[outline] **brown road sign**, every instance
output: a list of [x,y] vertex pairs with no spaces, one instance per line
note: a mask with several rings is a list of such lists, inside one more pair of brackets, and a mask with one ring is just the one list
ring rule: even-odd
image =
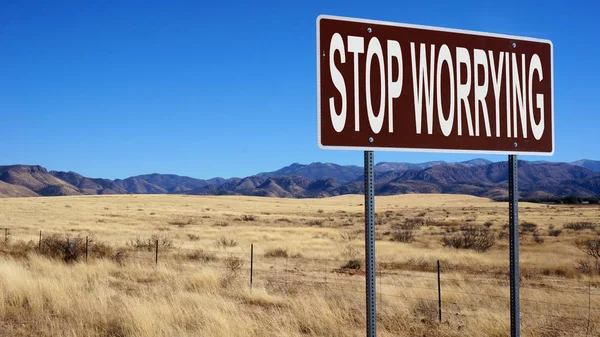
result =
[[320,16],[317,20],[317,53],[318,141],[320,148],[328,149],[457,152],[552,155],[554,151],[553,86],[552,41],[520,37],[328,16]]

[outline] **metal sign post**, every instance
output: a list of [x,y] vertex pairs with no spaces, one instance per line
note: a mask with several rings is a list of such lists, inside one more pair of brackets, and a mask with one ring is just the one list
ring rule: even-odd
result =
[[511,337],[520,337],[520,304],[519,291],[520,287],[519,278],[519,244],[518,221],[518,164],[517,155],[508,155],[508,171],[509,193],[509,230],[510,262],[510,295]]
[[375,231],[374,224],[375,220],[374,205],[374,155],[373,151],[364,151],[364,160],[365,214],[365,252],[366,274],[366,297],[367,319],[367,337],[376,337],[376,291],[375,268]]

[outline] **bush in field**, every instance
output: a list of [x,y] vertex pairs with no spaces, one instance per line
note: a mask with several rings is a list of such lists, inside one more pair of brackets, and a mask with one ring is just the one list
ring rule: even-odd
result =
[[350,259],[346,264],[342,266],[342,269],[348,269],[357,270],[361,269],[362,265],[362,264],[361,260],[357,259]]
[[188,234],[187,235],[191,242],[192,241],[196,241],[200,240],[200,236],[195,234],[190,234],[192,233]]
[[206,262],[210,262],[218,260],[215,254],[210,252],[205,252],[204,250],[200,249],[192,252],[187,255],[187,258],[190,260]]
[[576,270],[583,274],[590,275],[596,274],[600,274],[600,261],[596,260],[584,259],[580,259],[579,261],[578,259],[576,266]]
[[339,244],[340,251],[342,256],[347,259],[352,260],[356,259],[360,255],[361,251],[354,243],[359,237],[360,232],[356,231],[351,231],[347,232],[340,233],[341,242]]
[[585,230],[586,229],[595,230],[597,226],[596,224],[589,222],[575,222],[573,223],[568,223],[564,225],[565,230],[566,229],[571,229],[577,231]]
[[223,248],[236,247],[238,244],[238,242],[233,239],[232,239],[222,236],[214,242],[214,244],[218,249]]
[[460,249],[468,249],[483,252],[494,246],[496,240],[494,233],[487,228],[473,225],[463,226],[460,233],[454,235],[449,237],[442,237],[442,245]]
[[240,258],[235,256],[230,256],[226,258],[225,258],[223,262],[225,267],[231,275],[232,274],[237,273],[243,266],[244,265],[244,261]]
[[287,249],[277,248],[273,249],[271,249],[266,251],[264,255],[264,257],[269,258],[287,258],[289,255]]
[[410,230],[415,230],[426,224],[426,220],[422,218],[408,218],[401,224],[396,224],[392,225],[393,229]]
[[241,219],[243,220],[241,221],[251,222],[256,221],[256,216],[252,215],[243,215]]
[[323,220],[315,219],[313,220],[309,220],[308,223],[309,226],[317,226],[319,227],[323,225],[324,223],[324,221]]
[[563,229],[561,228],[556,228],[556,229],[552,226],[553,227],[549,227],[548,234],[550,236],[557,237],[562,233]]
[[394,241],[406,243],[413,242],[414,240],[414,234],[412,230],[400,230],[393,233],[392,239],[394,240]]
[[155,248],[157,240],[158,244],[161,248],[173,248],[173,241],[171,237],[165,234],[160,234],[154,234],[149,238],[143,239],[139,237],[135,239],[131,240],[129,244],[136,250],[142,250],[153,251]]
[[587,255],[591,257],[595,260],[599,260],[600,258],[600,239],[588,239],[584,240],[580,240],[576,241],[575,245]]
[[222,288],[228,288],[238,280],[240,273],[239,273],[243,266],[244,262],[241,258],[234,256],[229,256],[222,260],[225,271],[224,276],[223,274],[220,281]]
[[579,260],[577,263],[577,269],[581,272],[587,274],[591,274],[595,273],[600,274],[600,239],[586,239],[584,240],[579,240],[575,242],[575,246],[591,258],[587,260]]
[[32,253],[37,250],[38,246],[36,242],[31,241],[27,242],[18,240],[20,241],[17,241],[0,242],[0,255],[9,255],[15,257],[22,258],[26,258],[28,254]]
[[128,260],[130,256],[129,256],[128,252],[122,249],[119,249],[113,256],[113,260],[118,264],[121,266],[124,266],[126,261]]
[[537,229],[537,224],[528,222],[524,222],[520,225],[522,233],[523,232],[535,232]]
[[[39,249],[39,254],[52,258],[62,259],[66,262],[75,262],[85,257],[86,242],[85,238],[79,237],[73,238],[52,234],[42,238]],[[105,243],[88,238],[88,256],[92,256],[98,258],[104,258],[112,256],[113,252],[113,249]]]

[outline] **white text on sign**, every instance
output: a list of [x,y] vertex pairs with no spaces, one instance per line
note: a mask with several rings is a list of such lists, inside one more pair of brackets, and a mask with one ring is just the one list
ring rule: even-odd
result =
[[[400,42],[393,40],[380,41],[377,37],[348,36],[346,40],[336,32],[331,38],[329,48],[329,66],[331,81],[340,95],[338,101],[333,97],[329,97],[329,107],[332,124],[335,132],[342,132],[346,126],[348,104],[354,104],[354,131],[360,131],[360,113],[366,113],[371,131],[377,135],[384,127],[384,119],[387,111],[387,132],[394,133],[394,113],[408,113],[404,111],[394,111],[394,101],[400,99],[406,76],[413,77],[408,85],[412,85],[416,134],[433,133],[434,120],[438,121],[442,135],[476,136],[517,138],[519,134],[524,138],[532,136],[538,141],[544,133],[544,94],[533,91],[534,85],[544,81],[544,70],[538,54],[527,55],[515,52],[472,49],[472,54],[467,48],[456,47],[453,54],[446,44],[439,45],[411,42],[404,54]],[[378,83],[371,83],[371,69],[379,69],[380,105],[373,108],[371,88]],[[353,79],[345,78],[335,64],[336,53],[341,63],[353,62]],[[359,82],[359,66],[365,69],[365,85],[361,86]],[[353,102],[348,102],[348,81],[353,81]],[[486,99],[489,94],[494,94],[495,105],[488,107]],[[411,73],[405,75],[403,68],[404,61],[410,62]],[[366,111],[359,111],[360,98],[366,99]],[[449,87],[449,97],[442,97],[442,85]],[[366,53],[365,64],[359,65],[359,55]],[[449,102],[448,112],[443,111],[442,102]],[[392,76],[392,65],[399,70],[396,76]],[[501,135],[501,126],[504,122],[506,135]],[[442,75],[450,80],[442,84]],[[463,130],[463,121],[467,122],[467,130]],[[437,116],[434,116],[434,103],[437,108]],[[506,102],[500,102],[502,92]],[[386,47],[386,56],[383,51],[382,42]],[[474,107],[469,102],[469,97],[474,103]],[[427,125],[424,131],[423,122]]]

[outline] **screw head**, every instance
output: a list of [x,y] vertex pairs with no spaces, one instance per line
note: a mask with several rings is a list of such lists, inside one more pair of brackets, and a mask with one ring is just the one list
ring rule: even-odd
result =
[[513,142],[515,143],[513,144],[515,148],[519,145],[518,144],[517,142]]
[[373,137],[369,137],[369,139],[368,139],[371,144],[374,140],[374,138]]
[[368,27],[367,30],[368,33],[371,33],[372,32],[372,28],[370,27]]
[[512,45],[513,48],[517,48],[515,47],[517,46],[515,42],[513,42]]

